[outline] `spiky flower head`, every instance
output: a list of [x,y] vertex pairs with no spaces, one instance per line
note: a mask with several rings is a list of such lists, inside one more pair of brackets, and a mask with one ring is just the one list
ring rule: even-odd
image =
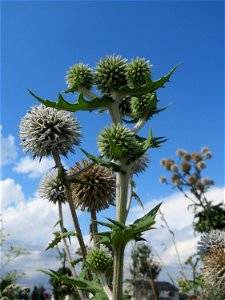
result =
[[61,181],[58,176],[58,170],[55,169],[44,176],[41,181],[39,186],[38,193],[40,197],[54,203],[55,204],[58,202],[64,203],[66,200],[65,196],[64,187]]
[[20,127],[20,133],[21,145],[24,149],[24,153],[31,152],[34,158],[37,157],[49,156],[53,151],[57,150],[59,154],[65,155],[66,156],[69,151],[73,152],[73,146],[79,144],[81,135],[80,129],[80,125],[74,117],[72,113],[67,112],[42,105],[37,106],[33,106],[26,114],[21,120]]
[[204,268],[201,269],[204,282],[206,285],[206,289],[215,293],[217,297],[220,297],[217,299],[225,299],[225,249],[223,248],[214,248],[203,260],[204,264]]
[[177,165],[173,164],[171,167],[171,171],[174,172],[178,172],[179,171],[179,167]]
[[188,176],[188,184],[192,185],[196,183],[198,179],[197,175],[195,174],[190,174],[192,175]]
[[193,154],[192,152],[191,158],[193,161],[197,163],[202,160],[202,155],[200,153],[196,152],[194,152]]
[[143,58],[140,58],[138,57],[130,62],[127,66],[126,73],[126,77],[129,84],[145,85],[147,79],[150,77],[151,73],[151,66],[148,61]]
[[177,149],[176,151],[176,155],[180,157],[184,157],[182,156],[187,152],[185,150],[181,149]]
[[165,176],[161,176],[160,179],[160,183],[166,183],[167,181],[167,180]]
[[[76,173],[81,171],[81,174],[76,177],[81,181],[88,184],[76,183],[72,184],[72,194],[74,203],[76,207],[80,207],[82,211],[83,210],[92,211],[90,210],[100,211],[109,207],[110,204],[113,204],[115,197],[115,192],[116,186],[115,181],[115,177],[109,169],[105,167],[96,164],[92,166],[88,169],[91,164],[91,162],[87,160],[82,160],[82,164],[77,162],[75,166],[69,170],[69,173],[75,175]],[[82,173],[83,169],[85,171]]]
[[198,170],[202,170],[206,168],[206,163],[203,161],[199,161],[196,166],[196,167]]
[[105,251],[99,248],[94,248],[87,256],[86,261],[91,270],[92,270],[95,272],[102,272],[106,271],[109,266],[111,265],[111,260],[112,262],[111,256]]
[[136,174],[144,172],[148,166],[150,161],[149,162],[149,157],[147,152],[145,152],[140,158],[135,161],[132,167],[132,173]]
[[129,159],[135,157],[136,154],[141,153],[139,152],[143,150],[142,149],[140,142],[136,139],[135,134],[128,128],[120,124],[116,124],[118,125],[112,125],[112,127],[106,127],[100,134],[98,138],[98,146],[100,153],[109,159],[113,159],[115,160],[123,158]]
[[198,252],[199,254],[204,256],[209,254],[209,252],[216,248],[223,248],[225,251],[225,232],[221,230],[215,229],[217,230],[212,230],[208,233],[204,233],[201,237],[200,241],[198,243]]
[[157,98],[154,93],[149,93],[138,97],[132,97],[131,100],[131,108],[132,114],[134,118],[139,118],[145,116],[147,113],[149,118],[150,117],[151,117],[157,107]]
[[69,89],[73,89],[76,90],[79,88],[86,87],[84,88],[90,89],[93,83],[93,76],[91,68],[88,67],[88,65],[80,63],[72,66],[71,66],[67,72],[66,78],[66,82],[68,86]]
[[204,156],[207,160],[208,159],[212,158],[212,154],[213,155],[211,151],[206,151],[205,153],[204,151]]
[[183,161],[180,166],[182,171],[186,173],[188,173],[190,171],[191,167],[190,163],[186,161]]
[[166,158],[168,159],[164,159],[163,167],[164,165],[166,169],[166,170],[170,171],[172,166],[173,164],[174,166],[174,160],[170,158]]
[[210,150],[209,149],[207,146],[205,146],[201,148],[201,152],[204,153]]
[[109,56],[108,55],[105,59],[101,59],[97,65],[96,64],[95,73],[95,82],[100,90],[105,93],[109,95],[111,91],[116,91],[122,86],[126,85],[126,78],[125,74],[126,66],[126,59],[125,59],[118,55],[117,56],[113,55]]

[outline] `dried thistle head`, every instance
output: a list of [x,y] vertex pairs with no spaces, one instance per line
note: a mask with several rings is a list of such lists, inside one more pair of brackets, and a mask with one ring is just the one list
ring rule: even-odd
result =
[[191,154],[191,159],[195,162],[197,163],[202,160],[202,155],[200,153],[196,152],[195,152]]
[[206,285],[207,290],[212,291],[214,291],[217,296],[222,297],[218,299],[225,299],[225,249],[223,248],[216,248],[212,250],[211,250],[209,254],[203,258],[204,267],[201,269],[202,273],[203,279]]
[[180,166],[182,171],[186,173],[188,173],[189,172],[191,168],[191,164],[189,162],[185,161],[183,161]]
[[53,151],[57,150],[61,154],[66,156],[69,151],[73,152],[73,145],[79,145],[80,141],[81,134],[80,129],[81,128],[79,124],[72,113],[67,112],[42,105],[38,106],[33,106],[26,114],[21,120],[20,127],[20,133],[21,145],[24,149],[24,153],[30,152],[34,157],[40,157],[47,156],[51,155]]
[[41,181],[39,187],[38,192],[40,197],[54,203],[55,204],[58,202],[64,203],[66,200],[64,187],[61,181],[58,176],[58,170],[55,169],[44,176]]
[[[115,187],[116,189],[115,181],[115,177],[110,170],[105,167],[101,166],[95,164],[90,168],[82,173],[76,178],[88,184],[76,183],[72,184],[72,194],[74,203],[76,207],[80,207],[82,211],[83,210],[92,211],[90,210],[100,211],[109,207],[110,204],[113,204],[115,197]],[[77,162],[75,166],[69,170],[69,173],[76,175],[76,173],[83,170],[91,164],[91,162],[87,160],[82,160],[82,164]]]
[[196,174],[191,174],[193,175],[189,175],[188,178],[188,184],[193,185],[197,182],[198,178]]
[[164,160],[164,165],[166,169],[166,170],[170,171],[172,166],[173,164],[174,166],[174,160],[169,158],[165,159]]

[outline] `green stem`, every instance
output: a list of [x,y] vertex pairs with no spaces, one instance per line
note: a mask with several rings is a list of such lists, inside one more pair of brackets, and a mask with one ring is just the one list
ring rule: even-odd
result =
[[130,173],[129,172],[123,173],[119,172],[118,174],[117,172],[116,183],[116,219],[117,221],[122,223],[125,224],[126,220],[127,213],[126,210],[127,201],[128,193],[128,189],[130,177]]
[[91,229],[93,238],[94,246],[95,247],[97,247],[98,237],[97,239],[98,230],[98,226],[96,222],[97,220],[96,211],[92,209],[90,212],[91,216]]
[[113,300],[122,300],[123,296],[123,269],[124,255],[125,245],[121,244],[114,248],[114,256],[113,275]]

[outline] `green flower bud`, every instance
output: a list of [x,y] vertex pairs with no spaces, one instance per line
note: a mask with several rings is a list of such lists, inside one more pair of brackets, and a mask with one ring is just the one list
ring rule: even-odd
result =
[[131,61],[131,63],[127,66],[126,73],[126,77],[129,84],[132,84],[143,85],[146,83],[146,79],[150,77],[151,73],[151,67],[148,61],[143,58],[139,58],[137,57],[136,59]]
[[147,114],[149,118],[152,116],[157,107],[157,98],[155,94],[153,93],[149,93],[144,95],[143,95],[140,97],[132,97],[131,100],[131,107],[132,113],[134,118],[139,118],[144,116]]
[[91,68],[87,67],[89,66],[81,63],[77,64],[76,64],[69,68],[69,69],[67,72],[66,78],[66,82],[68,86],[69,89],[73,89],[76,90],[79,88],[86,87],[84,88],[90,89],[93,83],[93,76]]
[[112,127],[106,127],[100,134],[98,138],[98,148],[102,155],[109,159],[114,159],[116,160],[124,157],[125,158],[129,159],[134,157],[134,156],[142,151],[141,145],[135,137],[134,133],[128,128],[120,124],[116,124],[118,125],[112,125]]
[[95,82],[100,90],[105,93],[108,94],[112,91],[116,91],[117,90],[122,86],[126,85],[126,78],[125,74],[126,66],[126,60],[124,59],[120,56],[110,55],[112,56],[108,56],[104,59],[101,59],[99,63],[97,65],[95,71]]
[[90,252],[87,257],[86,261],[91,270],[95,271],[96,272],[100,271],[103,272],[108,268],[111,263],[111,258],[109,254],[103,250],[98,248],[96,248]]

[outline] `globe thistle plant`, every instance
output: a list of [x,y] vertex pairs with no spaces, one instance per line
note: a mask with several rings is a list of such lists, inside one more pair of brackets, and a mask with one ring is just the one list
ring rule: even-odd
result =
[[131,108],[132,114],[134,118],[139,118],[145,116],[147,113],[150,118],[156,109],[157,105],[157,99],[154,93],[148,93],[150,94],[143,95],[139,97],[132,97],[131,100]]
[[66,156],[69,151],[73,152],[73,145],[79,145],[80,141],[81,134],[80,130],[80,126],[76,119],[74,118],[73,114],[42,105],[38,106],[33,106],[26,114],[22,119],[20,125],[20,133],[21,145],[24,149],[24,153],[30,152],[34,157],[40,157],[47,156],[51,155],[53,151],[57,150],[59,154]]
[[198,253],[203,256],[208,255],[213,249],[218,248],[223,248],[225,251],[225,232],[220,230],[212,230],[208,233],[204,233],[201,237],[200,241],[198,243]]
[[149,77],[150,79],[151,71],[151,66],[148,61],[143,58],[137,58],[133,60],[128,64],[126,70],[126,76],[128,83],[129,84],[144,85],[146,82]]
[[89,66],[81,63],[80,63],[72,66],[71,66],[67,72],[66,78],[66,82],[68,86],[69,89],[77,90],[80,88],[84,88],[82,87],[89,89],[92,87],[93,81],[93,76],[91,68],[87,67]]
[[106,127],[100,134],[98,138],[98,146],[100,153],[106,157],[106,158],[115,160],[123,158],[129,159],[135,157],[135,155],[141,153],[142,149],[140,142],[136,138],[133,132],[128,128],[120,124],[112,125],[112,127]]
[[120,87],[126,85],[126,77],[125,73],[126,69],[126,60],[120,56],[110,55],[112,56],[108,56],[104,59],[101,59],[99,63],[96,65],[95,72],[95,82],[99,89],[103,92],[107,94],[111,93],[110,92],[119,90]]
[[89,252],[89,253],[87,257],[86,262],[90,268],[92,270],[95,272],[100,272],[104,273],[111,264],[111,262],[112,260],[110,255],[105,251],[99,248],[96,248]]
[[[115,183],[115,177],[110,170],[105,167],[94,164],[91,168],[80,174],[77,178],[81,181],[87,184],[77,183],[72,184],[72,194],[74,203],[76,207],[80,207],[82,211],[86,210],[89,211],[93,210],[96,211],[100,211],[109,207],[109,205],[114,203],[116,186]],[[71,168],[69,171],[70,174],[76,175],[77,172],[81,171],[90,166],[91,162],[83,159],[82,163],[76,163],[75,167]]]
[[40,197],[54,203],[55,204],[58,202],[64,203],[66,201],[64,187],[62,184],[62,183],[58,176],[58,170],[54,170],[50,172],[43,177],[39,186],[38,192]]

